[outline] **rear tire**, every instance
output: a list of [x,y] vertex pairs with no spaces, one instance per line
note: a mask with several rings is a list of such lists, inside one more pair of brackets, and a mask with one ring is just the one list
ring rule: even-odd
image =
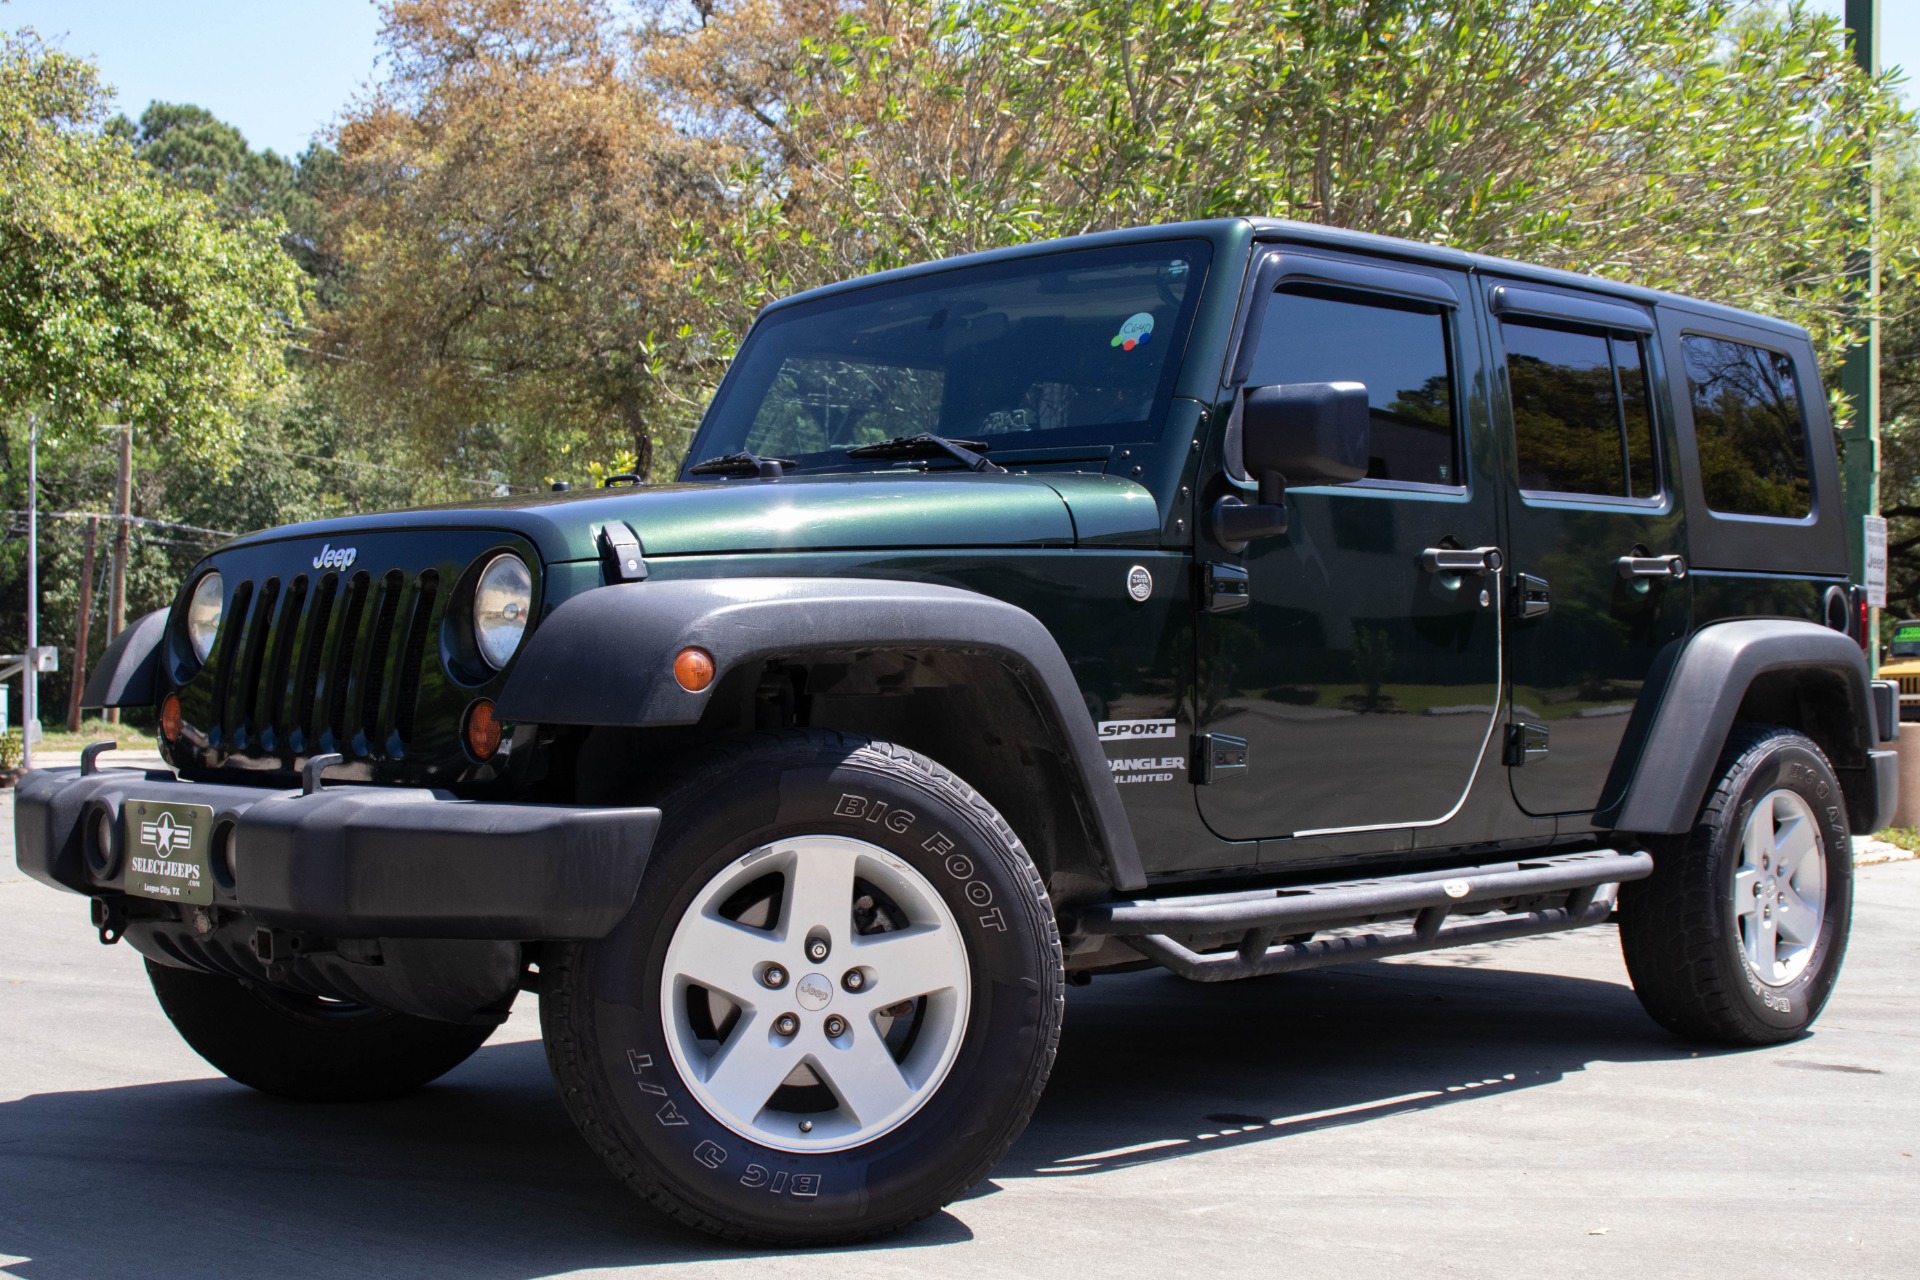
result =
[[1832,991],[1846,951],[1852,903],[1852,857],[1845,800],[1833,769],[1817,744],[1796,731],[1782,727],[1738,726],[1722,754],[1712,787],[1692,833],[1654,844],[1654,875],[1622,887],[1619,936],[1635,992],[1650,1015],[1664,1027],[1693,1040],[1742,1046],[1777,1043],[1801,1036],[1818,1016]]
[[190,1047],[227,1077],[262,1092],[301,1102],[362,1102],[401,1096],[439,1077],[473,1055],[495,1028],[454,1024],[252,985],[229,977],[148,962],[147,971],[160,1005]]
[[587,1141],[637,1194],[676,1219],[712,1235],[782,1245],[842,1242],[885,1234],[934,1213],[985,1177],[1027,1124],[1052,1063],[1064,1008],[1064,961],[1042,878],[1011,829],[979,794],[934,762],[898,746],[824,731],[767,734],[720,748],[659,799],[664,822],[631,914],[604,940],[557,947],[543,967],[542,1017],[549,1060],[566,1106]]

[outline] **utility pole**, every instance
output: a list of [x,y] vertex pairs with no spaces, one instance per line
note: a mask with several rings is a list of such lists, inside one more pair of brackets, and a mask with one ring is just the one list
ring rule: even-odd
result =
[[20,764],[23,770],[30,769],[38,726],[38,676],[37,463],[38,415],[29,413],[29,495],[26,582],[26,618],[25,661],[22,668],[22,749]]
[[69,733],[79,732],[82,712],[81,701],[87,670],[89,643],[89,628],[94,580],[96,545],[99,522],[98,517],[89,517],[84,538],[83,561],[79,584],[75,650],[66,721]]
[[[132,459],[132,424],[124,424],[102,428],[119,432],[119,458],[115,508],[115,524],[111,582],[108,636],[110,640],[124,630],[126,622],[126,586],[129,552],[130,513]],[[107,709],[106,716],[111,723],[119,723],[118,709]]]
[[[1848,351],[1842,371],[1842,390],[1852,406],[1852,421],[1843,437],[1845,447],[1844,488],[1852,578],[1864,582],[1866,563],[1866,517],[1879,514],[1880,412],[1879,246],[1880,182],[1876,155],[1866,178],[1870,228],[1869,248],[1855,263],[1853,273],[1862,280],[1867,323],[1865,340]],[[1845,22],[1855,62],[1870,78],[1880,75],[1880,0],[1845,0]],[[1869,620],[1867,661],[1877,671],[1879,617],[1876,609]]]

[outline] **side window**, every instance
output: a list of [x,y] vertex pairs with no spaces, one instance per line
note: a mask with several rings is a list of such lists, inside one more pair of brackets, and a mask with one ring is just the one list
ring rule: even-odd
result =
[[1272,297],[1249,375],[1249,385],[1356,380],[1367,385],[1371,410],[1371,456],[1367,478],[1444,485],[1461,484],[1447,317],[1436,307],[1314,286],[1287,286]]
[[1660,491],[1643,351],[1638,340],[1596,332],[1515,321],[1501,322],[1522,490],[1648,499]]
[[1729,339],[1690,335],[1682,338],[1704,494],[1709,508],[1719,513],[1796,518],[1807,516],[1812,510],[1804,416],[1790,357]]

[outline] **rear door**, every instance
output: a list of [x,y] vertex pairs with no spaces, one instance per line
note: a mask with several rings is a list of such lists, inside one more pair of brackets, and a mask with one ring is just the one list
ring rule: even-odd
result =
[[1659,648],[1685,632],[1689,603],[1682,511],[1671,476],[1673,425],[1659,407],[1666,401],[1652,317],[1636,305],[1601,297],[1494,280],[1485,288],[1496,367],[1496,412],[1508,434],[1516,473],[1507,498],[1512,591],[1508,622],[1510,708],[1506,747],[1511,789],[1521,808],[1534,815],[1590,812],[1611,802],[1625,781],[1613,768],[1633,709]]

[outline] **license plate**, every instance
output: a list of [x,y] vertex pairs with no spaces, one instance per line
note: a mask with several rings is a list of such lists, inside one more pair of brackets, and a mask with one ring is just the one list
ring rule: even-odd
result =
[[123,805],[123,847],[129,851],[124,886],[127,893],[171,902],[209,904],[213,899],[210,856],[213,809],[203,805],[133,800]]

